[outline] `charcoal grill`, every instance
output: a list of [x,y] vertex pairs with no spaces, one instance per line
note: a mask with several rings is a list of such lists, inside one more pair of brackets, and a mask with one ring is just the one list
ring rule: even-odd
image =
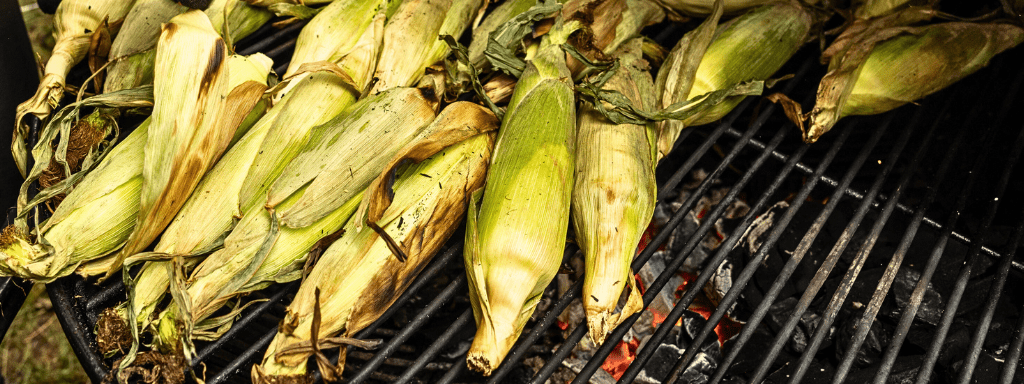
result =
[[[712,382],[969,382],[973,379],[1021,383],[1021,352],[1024,341],[1024,292],[1024,265],[1017,255],[1024,227],[1024,185],[1019,158],[1024,144],[1023,48],[1015,48],[996,57],[989,66],[948,89],[882,116],[846,118],[813,146],[801,143],[799,130],[785,119],[780,107],[749,97],[721,122],[685,130],[673,152],[658,165],[659,201],[668,198],[694,170],[703,168],[708,174],[632,264],[638,271],[668,239],[687,213],[716,182],[731,185],[729,192],[671,258],[665,273],[649,284],[644,299],[647,305],[700,244],[731,201],[745,200],[751,209],[706,261],[690,287],[703,287],[721,263],[735,258],[735,247],[749,227],[777,201],[787,200],[790,207],[780,211],[758,249],[734,268],[732,287],[687,344],[701,347],[733,304],[741,301],[733,315],[747,322],[740,333],[724,344],[719,365],[705,378]],[[583,281],[577,281],[563,294],[550,296],[501,366],[488,378],[467,371],[464,355],[475,330],[461,258],[461,230],[386,313],[356,336],[385,340],[375,351],[348,350],[346,382],[544,383],[556,373],[587,333],[586,323],[568,325],[565,338],[551,338],[559,316],[580,294]],[[298,284],[292,283],[259,291],[248,298],[265,300],[244,310],[232,328],[219,341],[198,344],[197,368],[205,371],[206,383],[248,382],[250,366],[260,360]],[[46,286],[61,324],[90,379],[100,383],[109,372],[112,361],[97,355],[93,329],[100,311],[125,299],[125,290],[118,277],[105,284],[70,276]],[[810,107],[822,71],[815,48],[805,48],[780,72],[796,74],[777,89]],[[690,348],[673,360],[652,360],[657,348],[642,348],[617,382],[630,383],[656,363],[663,383],[688,383],[687,370],[700,348]],[[265,28],[239,43],[240,53],[266,52],[283,73],[301,24],[279,30]],[[617,328],[582,367],[577,367],[573,384],[590,382],[639,315]],[[672,326],[686,316],[700,289],[686,289],[645,345],[672,344]],[[876,348],[877,359],[868,365],[857,362],[858,353],[872,337],[872,325],[884,322],[891,330],[888,342]],[[909,268],[919,275],[898,314],[890,314],[894,281]],[[929,290],[940,290],[945,300],[935,324],[922,324],[917,312],[927,310]],[[668,24],[653,27],[660,42],[671,44],[683,31]],[[786,348],[795,333],[804,334],[806,347],[799,353]],[[800,319],[813,310],[820,318],[815,329],[804,329]],[[772,307],[786,298],[792,304],[782,318],[773,317]],[[849,331],[842,344],[833,341],[838,317]],[[542,362],[537,373],[522,364],[526,358]],[[0,298],[15,293],[1,283]],[[569,244],[567,256],[577,250]]]

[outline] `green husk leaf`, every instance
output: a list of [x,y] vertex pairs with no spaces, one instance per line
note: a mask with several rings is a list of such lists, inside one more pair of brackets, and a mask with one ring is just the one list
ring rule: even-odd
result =
[[522,39],[533,32],[533,24],[538,21],[547,18],[561,10],[562,6],[557,0],[544,0],[526,11],[512,18],[489,35],[487,46],[484,50],[484,55],[494,68],[514,77],[520,77],[526,65],[525,61],[517,56],[515,47],[521,43]]

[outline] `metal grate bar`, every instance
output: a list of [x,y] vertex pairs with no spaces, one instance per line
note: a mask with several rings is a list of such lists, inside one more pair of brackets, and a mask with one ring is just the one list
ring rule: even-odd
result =
[[[1024,141],[1018,139],[1007,163],[1008,165],[999,181],[994,194],[995,199],[991,201],[989,208],[982,220],[977,241],[971,248],[964,264],[956,280],[953,291],[948,299],[941,322],[919,372],[917,379],[917,384],[925,384],[938,359],[941,348],[950,328],[973,268],[985,239],[990,225],[998,211],[999,201],[1010,179],[1011,173],[1021,152]],[[998,126],[1010,107],[1010,98],[1007,98],[994,126]],[[983,152],[982,157],[987,157],[988,151]],[[996,130],[991,127],[989,131]],[[990,138],[996,138],[993,134]]]
[[123,300],[126,294],[123,282],[119,274],[117,279],[111,279],[112,283],[106,286],[86,301],[85,306],[87,310],[92,310],[102,308],[108,304],[110,300],[117,298]]
[[[811,177],[802,187],[792,200],[793,204],[787,209],[783,217],[777,222],[769,236],[734,282],[733,286],[720,302],[715,311],[710,315],[702,329],[694,339],[691,345],[703,345],[704,341],[710,335],[729,309],[736,301],[767,255],[769,250],[781,237],[790,222],[818,182],[820,177],[835,158],[841,148],[853,131],[852,129],[843,129]],[[699,350],[698,348],[687,348],[683,355],[676,363],[666,380],[665,384],[673,384],[677,382],[685,367],[689,365]],[[789,164],[800,158],[788,158],[787,163],[786,174],[790,169]],[[784,179],[785,175],[780,175],[779,180]]]
[[[65,332],[70,329],[78,329],[77,322],[81,321],[74,309],[74,303],[70,300],[73,296],[66,284],[47,284],[46,289],[53,305],[54,310],[61,325]],[[94,383],[102,382],[107,375],[107,371],[101,357],[92,351],[99,348],[95,345],[94,339],[84,340],[68,337],[71,346],[90,379]]]
[[[462,329],[473,320],[473,313],[471,309],[467,309],[460,315],[452,325],[429,346],[395,382],[395,384],[403,384],[412,380],[416,374],[426,366],[442,349],[455,335],[458,331]],[[461,361],[457,361],[455,365],[464,365]]]
[[246,56],[261,52],[272,46],[274,46],[277,41],[291,35],[291,34],[296,33],[306,25],[306,22],[300,22],[285,28],[262,40],[238,52],[237,54]]
[[[977,328],[969,351],[968,360],[965,364],[959,382],[964,383],[970,378],[969,372],[973,371],[981,348],[991,324],[999,298],[1005,285],[1011,265],[1008,261],[1013,259],[1024,235],[1024,221],[1016,227],[1007,256],[998,266],[996,278],[990,290],[985,309]],[[1005,363],[1004,372],[1011,369],[1010,366],[1015,366],[1018,358],[1007,359]],[[1008,383],[1012,378],[1012,374],[1003,381]],[[1022,330],[1018,330],[1018,338]],[[1024,131],[1022,131],[1022,138],[1024,138]],[[1024,316],[1020,316],[1023,320]]]
[[[929,375],[938,359],[941,348],[950,328],[971,273],[972,268],[980,252],[980,246],[986,237],[986,233],[997,211],[999,202],[997,197],[990,205],[980,227],[978,241],[970,250],[967,258],[957,277],[954,289],[949,298],[943,313],[943,318],[929,348],[924,362],[921,367],[917,380],[917,384],[923,384],[928,381]],[[996,197],[1001,196],[1010,176],[1011,165],[1004,174],[997,188]],[[1019,154],[1019,145],[1014,151],[1014,162]]]
[[[688,288],[649,340],[646,347],[639,351],[634,362],[629,366],[620,379],[620,383],[632,382],[652,357],[657,348],[667,336],[697,294],[710,278],[748,227],[754,222],[755,215],[749,213],[720,247],[718,251],[699,275],[696,281],[688,283]],[[696,236],[691,237],[692,247],[689,242],[682,253],[688,256],[704,237],[720,216],[724,213],[740,192],[771,154],[765,150],[750,167],[741,180],[732,187],[726,197],[705,217],[701,227],[707,226],[707,230],[699,228]],[[789,166],[779,172],[774,182],[762,195],[761,199],[751,208],[751,212],[758,212],[766,206],[770,198],[782,183],[795,164],[803,155],[810,146],[802,145],[790,162]],[[780,130],[769,144],[769,149],[774,150],[782,141],[792,126],[788,124]],[[662,288],[653,286],[647,290],[652,298],[660,292]],[[668,267],[662,276],[671,276],[678,267]],[[604,362],[602,357],[598,362]]]
[[[819,327],[811,343],[806,349],[800,359],[796,370],[791,378],[790,383],[799,383],[807,372],[813,358],[828,332],[842,306],[849,294],[858,276],[895,208],[895,204],[899,199],[924,156],[931,142],[932,137],[938,125],[937,123],[931,127],[909,165],[905,170],[894,191],[890,200],[886,205],[872,227],[868,236],[843,278],[824,315],[823,321]],[[912,127],[906,132],[911,132],[917,125],[924,110],[919,108],[908,125]],[[904,145],[911,135],[905,134],[901,143],[897,145],[898,152],[902,152]],[[889,161],[895,163],[898,159],[898,154],[894,154]],[[887,168],[882,174],[889,173]]]
[[400,333],[394,337],[369,360],[356,375],[351,378],[349,382],[355,384],[361,383],[369,379],[372,372],[383,363],[385,359],[398,350],[399,347],[431,318],[433,314],[460,291],[466,287],[466,279],[465,274],[459,274],[422,312],[418,314],[412,322],[404,327]]
[[1009,352],[1005,361],[1002,374],[1000,381],[1001,384],[1009,384],[1013,381],[1016,370],[1021,361],[1022,349],[1024,349],[1024,315],[1019,316],[1019,325],[1018,325],[1015,337],[1010,345]]
[[[894,364],[898,353],[907,335],[925,294],[928,285],[938,265],[938,261],[943,253],[953,227],[965,205],[971,189],[983,165],[988,152],[983,152],[976,160],[973,170],[968,173],[968,180],[963,186],[959,193],[955,208],[950,213],[944,226],[946,228],[940,236],[911,296],[909,303],[904,312],[883,357],[883,361],[874,379],[874,384],[884,384]],[[991,128],[985,132],[986,136],[992,132]],[[988,141],[984,138],[983,143]]]
[[[261,355],[271,343],[276,334],[276,328],[275,331],[267,333],[254,342],[251,347],[247,349],[232,361],[214,377],[206,381],[206,383],[225,383],[234,380],[237,373],[251,370],[252,362],[259,361]],[[243,372],[242,378],[246,376]]]
[[[804,292],[782,330],[778,333],[768,354],[758,367],[749,382],[754,383],[760,383],[767,375],[771,365],[776,359],[783,346],[788,342],[789,338],[803,314],[808,308],[854,235],[870,208],[870,203],[881,189],[882,185],[894,166],[904,146],[908,140],[912,129],[906,129],[901,136],[889,155],[883,169],[877,176],[866,197],[858,207],[854,215],[834,246],[820,267]],[[887,126],[891,124],[893,118],[891,114],[882,124]]]
[[298,282],[292,282],[274,294],[264,302],[255,305],[236,321],[226,333],[199,351],[193,362],[193,367],[203,362],[214,353],[219,350],[230,341],[236,340],[245,334],[252,331],[247,327],[258,319],[263,314],[279,303],[284,300],[288,293],[293,292],[298,286]]
[[[959,232],[954,231],[950,234],[954,239],[968,246],[973,245],[973,241],[965,235]],[[896,208],[900,211],[911,216],[916,214],[915,209],[897,201]],[[878,208],[883,204],[888,201],[889,197],[884,194],[879,194],[872,203],[872,208]],[[999,259],[1003,257],[1001,253],[988,247],[982,246],[982,252],[991,257]],[[923,222],[933,228],[939,231],[943,230],[943,226],[938,222],[928,217],[924,217]],[[839,186],[839,181],[827,175],[820,175],[820,179],[830,186],[835,187]],[[845,188],[844,193],[859,200],[864,199],[864,194],[849,188]],[[802,172],[809,175],[813,174],[814,170],[806,164],[802,163],[797,163],[796,168]],[[779,160],[784,162],[788,160],[789,155],[776,151],[772,151],[772,156]],[[1013,268],[1024,273],[1024,263],[1013,259],[1012,264]],[[766,144],[756,139],[752,139],[750,144],[755,147],[763,150]],[[734,137],[740,137],[743,133],[731,128],[724,133]]]
[[[1016,246],[1020,240],[1021,232],[1024,228],[1024,223],[1020,223],[1010,244],[1013,244],[1006,256],[1001,260],[998,268],[996,280],[991,287],[983,314],[979,322],[969,348],[967,357],[957,382],[962,384],[968,382],[974,370],[993,317],[997,303],[1006,280],[1008,272],[1016,251]],[[993,218],[998,204],[999,197],[1003,192],[1024,146],[1024,130],[1021,130],[1007,164],[1009,164],[1000,181],[1000,187],[992,204]],[[1001,115],[994,126],[999,126],[1003,119]],[[1018,76],[1017,85],[1024,76]],[[980,236],[978,243],[982,243]]]
[[[1001,289],[1006,277],[1008,270],[1004,272],[1000,271],[1001,282],[992,286],[989,295],[984,314],[980,320],[975,334],[968,350],[967,358],[958,378],[957,383],[965,383],[969,381],[977,362],[986,335],[993,316],[1000,292],[991,290]],[[1024,146],[1024,131],[1021,131],[1008,161],[1008,165],[999,183],[996,195],[991,204],[989,215],[985,219],[986,224],[981,231],[978,243],[982,243],[981,239],[984,238],[988,225],[995,216],[998,210],[999,200],[1003,193],[1018,159]],[[965,274],[962,281],[965,287],[976,257],[972,256],[964,267]],[[951,314],[955,314],[955,306],[953,309]],[[1013,257],[1006,257],[1007,261]],[[962,282],[958,279],[958,285]],[[959,296],[955,301],[959,302]]]
[[[438,382],[438,384],[452,384],[462,374],[468,369],[465,363],[455,363],[451,368]],[[458,362],[463,362],[466,360],[467,354],[463,353],[455,360]]]
[[[939,188],[948,172],[959,149],[967,130],[960,130],[948,151],[949,155],[944,158],[931,185],[936,186],[928,189],[925,198],[918,208],[885,271],[865,311],[855,325],[856,333],[851,343],[845,352],[844,357],[833,378],[833,383],[843,383],[856,357],[856,353],[861,347],[866,338],[887,294],[910,247],[924,217],[926,208],[932,204],[938,194]],[[928,135],[930,137],[941,123],[943,119],[936,119]],[[942,110],[948,110],[952,104],[953,98],[949,97]],[[919,159],[915,158],[915,165]]]
[[[754,331],[763,319],[771,305],[779,295],[785,283],[794,272],[802,259],[809,250],[813,241],[824,226],[827,220],[838,204],[846,189],[852,182],[857,173],[889,125],[884,123],[878,127],[873,135],[865,145],[844,176],[839,186],[829,198],[828,202],[807,232],[783,268],[758,307],[742,329],[738,338],[716,371],[710,382],[717,383],[725,376],[727,368],[737,357],[739,353],[752,336]],[[855,124],[849,124],[846,129],[851,130],[856,129]],[[772,246],[769,244],[763,244],[762,249]]]

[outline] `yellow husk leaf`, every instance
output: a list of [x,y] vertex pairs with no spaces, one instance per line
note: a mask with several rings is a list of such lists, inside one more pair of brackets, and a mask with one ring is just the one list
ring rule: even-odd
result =
[[288,78],[297,73],[302,64],[324,61],[337,63],[358,45],[359,39],[371,25],[376,14],[384,7],[385,3],[381,0],[334,1],[317,14],[302,30],[296,42],[296,48],[284,77]]
[[415,85],[423,75],[425,69],[443,59],[449,52],[449,46],[438,38],[442,35],[460,36],[469,25],[484,2],[480,0],[406,0],[399,7],[396,13],[388,22],[384,30],[383,50],[374,76],[377,80],[370,94],[396,87],[405,87]]
[[287,169],[275,180],[270,189],[266,206],[275,207],[300,189],[305,187],[305,192],[294,205],[287,208],[277,209],[282,225],[294,228],[304,227],[326,216],[367,186],[378,171],[372,164],[383,164],[400,149],[415,139],[434,118],[439,100],[432,90],[412,88],[395,88],[362,100],[337,117],[317,128],[309,145],[287,165]]

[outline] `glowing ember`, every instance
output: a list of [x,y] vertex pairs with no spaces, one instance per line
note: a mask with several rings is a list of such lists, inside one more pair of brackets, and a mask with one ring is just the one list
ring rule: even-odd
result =
[[635,358],[639,342],[636,338],[628,342],[624,341],[620,341],[609,355],[602,365],[602,369],[612,375],[616,380],[620,379],[623,374]]

